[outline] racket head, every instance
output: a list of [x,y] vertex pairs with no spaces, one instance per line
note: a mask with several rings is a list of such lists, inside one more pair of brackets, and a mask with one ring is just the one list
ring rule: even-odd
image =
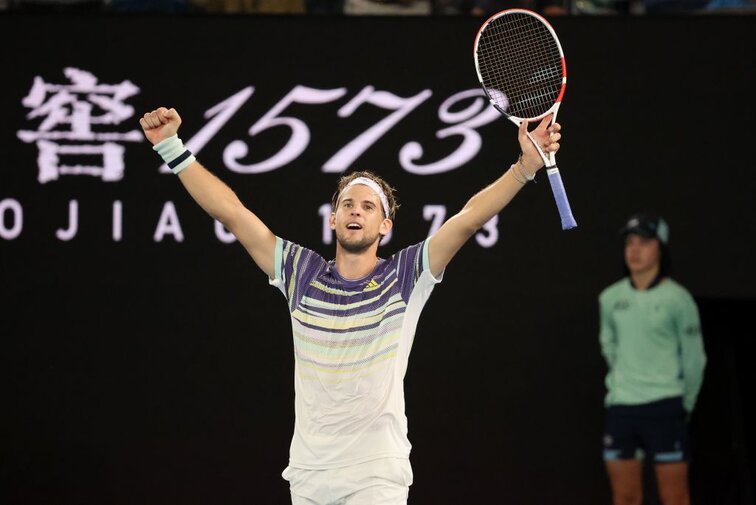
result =
[[563,50],[553,27],[541,15],[526,9],[508,9],[495,14],[485,21],[479,30],[474,43],[474,61],[479,81],[489,100],[496,109],[518,125],[523,120],[536,121],[558,110],[566,89],[567,73]]

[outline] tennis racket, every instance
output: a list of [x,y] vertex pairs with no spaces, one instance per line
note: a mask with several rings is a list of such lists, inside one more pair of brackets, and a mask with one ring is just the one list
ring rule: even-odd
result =
[[[525,9],[508,9],[500,12],[489,18],[478,31],[474,46],[474,61],[480,84],[494,107],[518,127],[523,121],[532,122],[543,118],[552,113],[554,123],[563,97],[566,85],[566,65],[561,45],[553,28],[542,16]],[[560,215],[563,231],[578,226],[571,211],[553,151],[546,156],[541,147],[528,132],[528,136],[543,160]]]

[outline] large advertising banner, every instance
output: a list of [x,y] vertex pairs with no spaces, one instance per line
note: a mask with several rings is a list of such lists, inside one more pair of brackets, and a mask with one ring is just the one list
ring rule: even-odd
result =
[[[2,58],[0,145],[0,328],[10,421],[10,503],[287,503],[288,491],[280,473],[286,465],[293,421],[293,356],[285,302],[226,228],[203,213],[145,139],[138,120],[160,105],[178,110],[183,122],[178,134],[189,149],[277,234],[332,258],[335,246],[328,219],[338,177],[355,170],[374,170],[397,188],[400,207],[392,233],[384,238],[379,254],[385,257],[432,234],[471,197],[506,171],[519,155],[516,128],[491,107],[476,81],[471,46],[481,20],[473,18],[142,17],[138,16],[29,17],[0,15]],[[560,115],[565,140],[558,161],[579,228],[563,233],[547,179],[541,176],[475,234],[453,261],[422,314],[405,383],[415,479],[411,494],[413,503],[605,503],[610,495],[600,459],[604,367],[597,341],[596,295],[622,274],[622,244],[616,232],[630,214],[644,209],[659,212],[670,222],[675,273],[697,297],[756,298],[754,177],[748,152],[749,66],[755,47],[750,19],[724,18],[677,19],[561,18],[552,20],[567,54],[568,85]],[[554,486],[534,485],[553,478]]]

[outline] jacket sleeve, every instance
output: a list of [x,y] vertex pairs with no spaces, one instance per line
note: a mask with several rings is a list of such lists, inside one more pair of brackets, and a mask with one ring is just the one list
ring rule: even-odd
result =
[[686,295],[681,304],[677,324],[678,337],[680,346],[681,368],[682,377],[684,382],[684,407],[689,412],[693,411],[702,384],[704,371],[706,363],[706,357],[701,330],[699,314],[696,304],[692,296]]
[[599,320],[600,324],[599,339],[602,353],[607,362],[609,369],[613,368],[616,358],[616,347],[617,349],[616,335],[611,320],[611,316],[608,304],[602,297],[599,297]]

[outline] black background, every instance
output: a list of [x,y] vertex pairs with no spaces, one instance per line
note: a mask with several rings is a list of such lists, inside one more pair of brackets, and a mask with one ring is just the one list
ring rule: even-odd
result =
[[[470,50],[480,20],[467,18],[132,17],[28,17],[0,15],[1,54],[0,201],[11,197],[23,206],[23,232],[14,240],[0,240],[3,396],[2,502],[9,503],[245,503],[286,504],[289,492],[282,478],[293,424],[293,362],[286,305],[238,245],[216,240],[212,221],[192,202],[172,175],[158,173],[159,160],[146,143],[126,143],[126,173],[119,183],[72,175],[42,185],[37,181],[36,146],[19,141],[16,131],[35,127],[21,103],[36,76],[61,84],[65,66],[89,70],[105,83],[135,82],[142,92],[127,101],[140,114],[160,105],[177,107],[184,120],[181,137],[188,140],[205,122],[204,111],[249,85],[255,94],[199,155],[276,233],[331,256],[333,248],[322,244],[319,206],[329,201],[338,176],[319,169],[332,154],[387,113],[365,105],[348,119],[335,112],[366,85],[407,97],[429,88],[434,94],[349,168],[376,170],[398,188],[401,207],[386,255],[426,236],[422,205],[441,204],[453,212],[517,158],[516,128],[502,119],[479,129],[484,144],[474,160],[451,172],[430,176],[410,175],[399,166],[398,150],[412,139],[424,144],[428,163],[456,149],[458,140],[436,140],[438,105],[454,93],[477,86]],[[525,189],[499,217],[499,243],[489,250],[471,242],[455,258],[421,316],[405,385],[415,479],[410,501],[419,504],[502,503],[607,504],[610,495],[601,459],[603,364],[599,351],[596,295],[622,274],[621,243],[615,233],[630,213],[645,209],[661,213],[670,223],[674,275],[699,301],[710,362],[691,428],[694,440],[691,483],[695,503],[750,503],[753,450],[752,327],[749,317],[756,306],[756,268],[752,263],[756,225],[751,126],[754,17],[607,18],[569,17],[552,20],[567,55],[568,89],[559,118],[565,129],[559,162],[579,229],[563,233],[546,179]],[[243,175],[225,169],[221,153],[231,140],[248,139],[251,161],[268,157],[287,141],[286,128],[274,129],[250,140],[245,131],[297,84],[326,89],[348,87],[346,97],[326,105],[293,105],[285,113],[304,120],[313,132],[309,148],[293,163],[267,174]],[[152,240],[164,204],[174,202],[185,239]],[[69,243],[56,239],[55,230],[67,227],[69,200],[79,201],[79,233]],[[123,240],[111,239],[112,202],[123,203]],[[117,131],[137,128],[136,118]]]

